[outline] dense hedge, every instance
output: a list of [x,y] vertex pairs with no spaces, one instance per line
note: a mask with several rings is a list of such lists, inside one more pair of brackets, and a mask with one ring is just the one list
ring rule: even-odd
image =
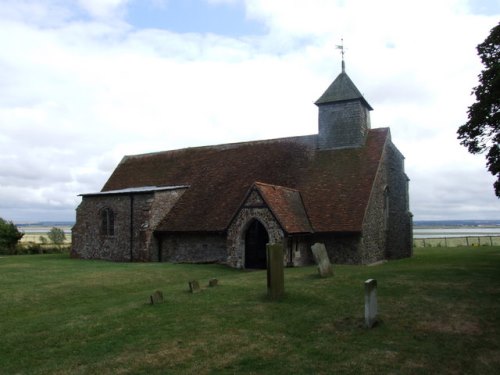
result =
[[20,243],[15,247],[15,251],[10,254],[14,255],[40,254],[68,253],[69,255],[70,245],[65,245],[41,244],[31,242],[27,243]]

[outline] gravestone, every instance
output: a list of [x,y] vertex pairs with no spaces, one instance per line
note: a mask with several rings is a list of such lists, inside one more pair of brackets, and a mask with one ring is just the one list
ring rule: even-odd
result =
[[319,275],[322,277],[328,277],[333,275],[333,269],[331,264],[324,244],[322,243],[315,243],[311,248],[316,265],[317,263]]
[[365,326],[368,328],[372,328],[377,322],[377,281],[374,279],[369,279],[364,282],[365,288]]
[[197,280],[191,280],[190,282],[189,280],[189,284],[190,292],[192,293],[196,293],[201,291],[199,283]]
[[217,279],[213,278],[215,279],[210,279],[209,282],[209,287],[214,287],[218,285],[218,279]]
[[268,295],[272,300],[276,300],[280,298],[284,295],[284,266],[283,262],[284,258],[283,245],[281,244],[266,244],[267,256],[267,283]]
[[152,305],[157,304],[163,303],[164,301],[163,294],[161,291],[157,290],[150,296],[150,302]]

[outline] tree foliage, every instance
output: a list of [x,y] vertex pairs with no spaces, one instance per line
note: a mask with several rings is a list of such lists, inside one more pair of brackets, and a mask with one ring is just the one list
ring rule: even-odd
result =
[[477,101],[468,108],[468,121],[458,129],[458,139],[461,140],[461,144],[467,147],[469,152],[474,154],[486,152],[487,168],[497,179],[494,185],[495,193],[500,199],[500,23],[491,30],[490,34],[485,41],[477,46],[478,54],[485,68],[479,75],[479,85],[473,89],[473,93]]
[[48,238],[49,238],[51,242],[57,245],[63,244],[66,238],[64,231],[61,229],[56,227],[52,227],[48,234]]
[[15,249],[17,244],[24,234],[20,232],[16,226],[12,222],[8,222],[1,218],[0,219],[0,254],[15,254]]

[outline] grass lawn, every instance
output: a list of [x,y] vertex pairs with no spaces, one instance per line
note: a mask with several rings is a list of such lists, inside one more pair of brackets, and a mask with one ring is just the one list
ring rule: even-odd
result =
[[[72,260],[61,254],[0,257],[0,374],[7,374],[224,374],[247,373],[283,374],[402,374],[495,374],[500,370],[500,247],[485,246],[478,248],[443,248],[417,249],[414,257],[377,266],[336,266],[334,278],[319,279],[315,267],[285,269],[286,297],[278,303],[266,299],[266,271],[247,272],[214,265],[113,263],[101,261]],[[380,324],[371,330],[363,328],[364,304],[363,282],[369,278],[377,278]],[[217,278],[220,285],[197,294],[188,294],[188,280],[197,279],[204,288],[210,278]],[[148,305],[149,296],[157,289],[163,291],[165,304]]]

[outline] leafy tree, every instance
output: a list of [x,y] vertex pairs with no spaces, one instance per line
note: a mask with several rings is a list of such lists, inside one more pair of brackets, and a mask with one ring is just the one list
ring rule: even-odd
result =
[[468,112],[468,121],[458,129],[458,139],[461,140],[461,144],[467,147],[469,152],[474,154],[486,152],[486,157],[488,170],[495,176],[497,176],[497,180],[494,184],[495,193],[500,199],[500,80],[500,23],[491,30],[490,34],[485,41],[477,46],[478,54],[485,68],[479,75],[479,85],[473,89],[472,93],[475,94],[476,102],[469,107]]
[[1,218],[0,219],[0,254],[15,254],[15,249],[17,244],[24,234],[20,232],[16,226],[12,222],[8,222]]
[[49,238],[51,242],[58,245],[63,244],[66,238],[64,231],[61,229],[56,227],[52,227],[48,234],[48,238]]

